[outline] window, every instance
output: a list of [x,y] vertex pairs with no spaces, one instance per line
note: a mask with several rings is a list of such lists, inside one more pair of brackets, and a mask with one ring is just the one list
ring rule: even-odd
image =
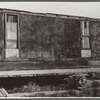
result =
[[84,29],[88,28],[87,27],[87,22],[84,22]]
[[17,27],[18,21],[17,23],[18,18],[17,20],[17,15],[13,15],[7,14],[6,19],[6,48],[10,49],[14,49],[18,48],[17,43],[18,45],[17,41],[18,42],[17,38],[18,40],[17,32],[18,34],[17,30],[18,32]]
[[90,48],[89,39],[89,37],[82,37],[82,46],[84,49],[89,48]]
[[89,22],[87,21],[83,21],[81,22],[82,32],[82,38],[81,36],[82,40],[82,45],[81,56],[84,57],[91,57],[90,43],[89,38],[90,38],[89,31]]
[[8,49],[18,48],[17,47],[16,41],[7,41],[6,46]]
[[7,31],[6,29],[7,33],[7,39],[17,40],[17,23],[12,23],[8,22],[6,23]]
[[89,22],[87,21],[82,21],[82,49],[89,49],[90,48],[89,37]]
[[82,21],[82,35],[85,36],[89,36],[89,22],[86,22]]
[[17,17],[18,16],[14,15],[7,14],[7,22],[11,22],[9,23],[13,22],[11,23],[17,23]]

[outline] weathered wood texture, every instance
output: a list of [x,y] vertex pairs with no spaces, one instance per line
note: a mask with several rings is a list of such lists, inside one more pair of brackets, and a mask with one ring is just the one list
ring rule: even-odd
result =
[[90,38],[91,44],[92,58],[98,59],[99,57],[100,59],[100,22],[95,22],[91,21],[90,24]]
[[21,13],[20,18],[20,52],[20,57],[23,58],[48,58],[53,59],[58,58],[71,58],[80,57],[80,21],[76,20],[65,19],[57,18],[38,16],[26,15],[22,15]]
[[81,52],[80,54],[81,50],[81,46],[80,42],[81,44],[80,40],[81,32],[80,25],[80,21],[76,20],[67,20],[65,26],[66,24],[65,29],[65,35],[66,33],[65,38],[66,36],[65,41],[66,41],[65,44],[66,42],[65,49],[63,49],[67,51],[65,51],[66,53],[66,59],[68,56],[68,58],[72,57],[70,58],[81,57]]
[[0,13],[0,59],[2,59],[4,55],[3,56],[4,50],[3,52],[4,48],[4,13]]

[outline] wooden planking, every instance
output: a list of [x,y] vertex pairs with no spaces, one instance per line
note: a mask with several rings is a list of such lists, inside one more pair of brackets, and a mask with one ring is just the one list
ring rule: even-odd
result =
[[66,75],[72,73],[76,73],[74,74],[78,73],[82,73],[93,72],[100,72],[100,68],[86,68],[82,69],[57,69],[43,70],[28,70],[14,71],[0,71],[0,77],[23,77],[30,76],[43,75],[57,75],[55,74],[60,75]]

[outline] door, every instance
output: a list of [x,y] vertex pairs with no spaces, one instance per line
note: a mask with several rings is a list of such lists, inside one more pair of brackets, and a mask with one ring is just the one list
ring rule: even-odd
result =
[[18,16],[17,15],[13,15],[7,14],[5,18],[6,18],[5,23],[6,28],[5,26],[6,31],[5,38],[6,38],[5,41],[5,58],[18,58],[19,56],[18,41]]

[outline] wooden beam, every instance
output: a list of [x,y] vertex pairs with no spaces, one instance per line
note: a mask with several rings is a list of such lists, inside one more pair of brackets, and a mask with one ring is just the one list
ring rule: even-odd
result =
[[67,75],[71,73],[76,73],[74,74],[78,73],[82,73],[95,72],[100,72],[100,68],[83,68],[79,69],[56,69],[42,70],[27,70],[13,71],[0,71],[0,75],[1,79],[3,77],[23,77],[30,76],[28,77],[33,76],[34,76],[38,75],[36,76],[41,75]]

